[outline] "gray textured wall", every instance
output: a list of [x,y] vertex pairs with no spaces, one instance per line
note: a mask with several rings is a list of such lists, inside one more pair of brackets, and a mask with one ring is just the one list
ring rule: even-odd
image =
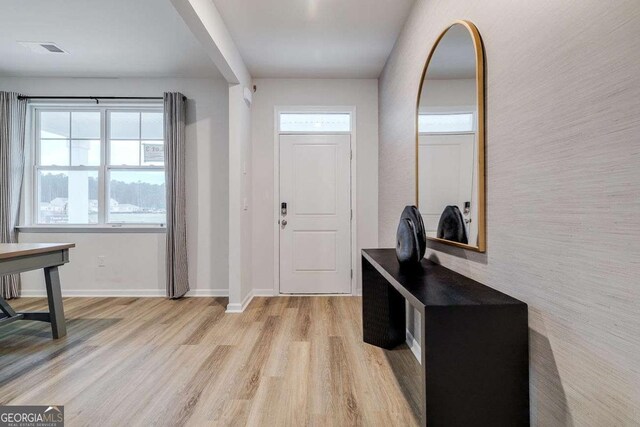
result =
[[539,426],[571,425],[586,426],[640,425],[640,2],[636,0],[526,1],[494,0],[490,2],[450,0],[418,0],[385,68],[379,84],[380,134],[379,175],[379,245],[392,247],[399,213],[405,204],[414,203],[414,110],[422,65],[439,32],[456,19],[469,19],[478,26],[486,48],[487,96],[487,254],[479,254],[434,244],[428,255],[444,265],[525,301],[530,308],[532,419]]

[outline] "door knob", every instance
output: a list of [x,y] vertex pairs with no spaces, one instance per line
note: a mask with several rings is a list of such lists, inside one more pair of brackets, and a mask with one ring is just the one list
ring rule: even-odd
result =
[[468,201],[464,203],[464,211],[463,211],[465,215],[468,215],[470,212],[470,202]]
[[284,218],[281,222],[281,226],[283,230],[285,228],[287,224],[287,220],[285,219]]

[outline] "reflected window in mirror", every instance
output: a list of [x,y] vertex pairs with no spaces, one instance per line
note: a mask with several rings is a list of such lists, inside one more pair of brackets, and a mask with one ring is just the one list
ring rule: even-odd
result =
[[485,240],[484,229],[484,112],[483,52],[477,29],[470,23],[460,20],[443,32],[431,52],[425,68],[417,105],[417,202],[424,219],[427,237],[473,250],[484,251]]
[[475,132],[475,112],[458,112],[456,113],[420,113],[418,121],[418,131],[423,134],[432,133],[448,133]]

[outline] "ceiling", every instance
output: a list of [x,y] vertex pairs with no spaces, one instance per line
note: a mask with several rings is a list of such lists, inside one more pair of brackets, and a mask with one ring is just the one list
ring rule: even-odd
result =
[[[173,7],[170,0],[1,0],[0,31],[0,76],[87,77],[195,77],[222,78],[218,70]],[[16,42],[21,41],[54,42],[70,54],[37,54]]]
[[378,78],[415,0],[213,0],[224,20],[250,72],[253,77],[295,78]]

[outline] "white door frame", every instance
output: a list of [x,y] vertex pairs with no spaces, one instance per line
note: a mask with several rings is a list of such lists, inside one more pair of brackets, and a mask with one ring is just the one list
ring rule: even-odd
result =
[[[357,256],[355,248],[357,248],[357,231],[356,176],[357,155],[356,130],[356,106],[274,106],[274,201],[273,205],[274,243],[274,295],[280,295],[280,184],[279,176],[280,168],[279,160],[280,154],[280,135],[350,135],[351,143],[350,178],[351,183],[350,188],[351,220],[350,226],[351,256],[351,295],[356,295],[357,273]],[[351,117],[351,130],[347,132],[280,132],[279,117],[281,113],[349,113]]]

